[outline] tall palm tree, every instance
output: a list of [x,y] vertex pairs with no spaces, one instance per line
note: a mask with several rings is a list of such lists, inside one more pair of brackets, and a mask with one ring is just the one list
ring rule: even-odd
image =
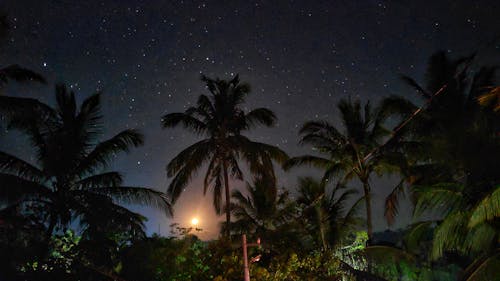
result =
[[[118,203],[150,205],[164,210],[170,215],[170,206],[164,194],[150,188],[122,186],[122,174],[112,171],[104,171],[118,153],[128,152],[131,147],[137,147],[143,143],[143,136],[135,130],[125,130],[107,140],[101,142],[97,141],[102,134],[102,115],[100,109],[100,93],[95,94],[84,100],[78,110],[74,93],[67,90],[64,85],[57,85],[56,90],[57,108],[52,108],[32,99],[0,97],[0,110],[12,113],[13,109],[23,108],[28,115],[6,114],[8,124],[26,133],[35,149],[35,163],[28,162],[6,152],[0,152],[0,199],[9,206],[18,205],[27,213],[33,212],[35,207],[41,207],[37,214],[47,223],[47,235],[51,235],[56,227],[65,228],[76,219],[85,226],[99,223],[95,218],[101,218],[100,222],[106,225],[115,224],[127,225],[133,229],[143,229],[143,217],[119,205]],[[33,112],[29,113],[31,107]]]
[[[226,205],[229,206],[230,196],[229,176],[237,180],[243,180],[243,174],[240,168],[239,160],[244,160],[248,165],[252,173],[270,172],[273,177],[272,160],[282,163],[287,159],[286,153],[274,146],[250,140],[243,133],[259,125],[270,127],[276,123],[276,117],[273,112],[265,108],[257,108],[245,113],[243,106],[246,98],[250,92],[250,86],[245,83],[241,83],[238,75],[229,81],[217,79],[213,80],[203,75],[202,80],[206,85],[211,95],[200,95],[196,105],[189,108],[184,112],[166,114],[162,119],[163,128],[168,128],[180,125],[204,138],[185,149],[167,164],[167,173],[168,177],[174,177],[168,188],[168,193],[174,203],[192,177],[204,164],[208,164],[204,181],[204,194],[211,185],[213,192],[213,204],[218,214],[222,213],[222,193],[224,188]],[[226,207],[226,224],[230,224],[230,209]]]
[[323,181],[329,181],[339,176],[338,184],[342,185],[353,179],[357,179],[361,182],[366,206],[367,230],[370,241],[373,235],[371,198],[372,194],[370,179],[373,173],[380,174],[399,171],[401,166],[405,165],[406,161],[403,154],[394,149],[379,149],[383,144],[384,138],[390,137],[390,131],[383,126],[388,114],[388,103],[383,103],[378,107],[373,109],[368,101],[363,108],[360,102],[342,99],[338,105],[344,129],[343,131],[326,121],[310,121],[305,123],[300,130],[301,144],[310,144],[323,156],[307,155],[291,158],[284,166],[286,170],[298,165],[311,165],[324,170]]
[[440,167],[438,173],[428,174],[415,170],[415,186],[411,188],[416,199],[415,213],[417,217],[423,212],[433,212],[440,218],[434,231],[433,244],[431,257],[435,259],[445,256],[450,251],[474,260],[466,270],[464,280],[483,280],[478,277],[488,269],[498,266],[500,254],[498,240],[500,230],[496,221],[498,217],[498,196],[496,196],[500,180],[496,165],[500,151],[500,145],[498,133],[500,129],[500,120],[498,114],[488,108],[480,106],[481,101],[489,105],[488,95],[495,97],[494,79],[496,74],[496,67],[480,67],[476,72],[472,72],[470,67],[474,56],[452,60],[442,52],[438,52],[430,58],[426,76],[425,86],[421,86],[411,78],[405,78],[414,89],[421,93],[428,105],[410,126],[412,132],[406,136],[424,143],[426,148],[420,158],[420,163],[432,164]]
[[[279,192],[274,179],[266,178],[266,176],[257,176],[254,178],[253,185],[247,182],[246,193],[239,190],[233,190],[230,209],[235,220],[229,224],[232,235],[239,236],[246,233],[249,237],[261,238],[267,246],[267,249],[277,252],[281,252],[285,249],[290,249],[291,240],[298,246],[299,234],[293,226],[294,220],[297,215],[297,211],[296,204],[289,197],[288,192]],[[223,223],[221,229],[222,234],[227,231],[228,225]]]
[[246,190],[246,196],[241,190],[233,190],[232,194],[233,202],[230,207],[230,209],[236,220],[231,223],[231,230],[239,234],[247,232],[254,233],[258,235],[275,230],[281,225],[286,223],[294,215],[295,205],[288,199],[288,192],[278,193],[275,181],[258,175],[254,180],[253,186],[247,183]]
[[347,208],[347,201],[358,192],[353,189],[344,190],[342,186],[338,185],[328,192],[327,186],[325,181],[319,181],[311,177],[300,177],[299,181],[297,202],[301,208],[301,215],[310,234],[324,249],[335,247],[361,222],[357,215],[357,210],[359,205],[364,199],[363,197],[359,198],[350,208]]

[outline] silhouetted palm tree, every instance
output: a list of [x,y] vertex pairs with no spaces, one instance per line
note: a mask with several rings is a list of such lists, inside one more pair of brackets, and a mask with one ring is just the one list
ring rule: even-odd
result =
[[[288,192],[283,192],[279,193],[274,179],[267,178],[264,176],[257,176],[254,180],[254,185],[247,184],[245,193],[238,190],[233,190],[232,195],[233,202],[231,202],[230,209],[236,221],[230,223],[230,230],[235,235],[247,234],[266,239],[268,244],[273,243],[268,240],[276,236],[283,238],[285,229],[290,220],[296,215],[296,205],[288,197]],[[220,232],[226,232],[227,226],[224,222]]]
[[351,179],[359,179],[363,185],[364,199],[366,206],[367,230],[370,241],[373,233],[370,177],[374,172],[379,175],[389,172],[396,172],[406,165],[406,161],[403,155],[396,150],[380,149],[384,139],[390,136],[390,131],[382,125],[388,116],[388,108],[386,102],[374,110],[368,101],[363,108],[359,101],[341,100],[338,104],[344,128],[343,132],[326,121],[310,121],[304,124],[299,132],[302,136],[300,144],[310,144],[325,157],[310,155],[291,158],[284,167],[288,169],[294,166],[308,164],[324,170],[323,182],[339,177],[338,184],[343,185]]
[[297,203],[300,204],[305,225],[313,239],[317,240],[324,249],[335,247],[361,222],[357,215],[358,204],[363,201],[363,196],[359,199],[348,209],[346,201],[350,200],[353,195],[357,193],[354,189],[348,189],[344,190],[340,185],[335,186],[330,192],[327,189],[325,181],[318,181],[311,177],[299,178],[299,183]]
[[[51,235],[56,225],[65,228],[77,218],[84,225],[98,226],[98,222],[103,225],[121,224],[133,229],[142,229],[143,217],[119,205],[117,203],[150,205],[170,212],[170,207],[164,194],[149,188],[122,186],[122,175],[117,172],[109,172],[103,171],[118,153],[124,152],[143,143],[143,136],[135,130],[125,130],[102,142],[97,141],[102,134],[102,117],[100,109],[100,94],[95,94],[84,100],[78,111],[74,93],[68,91],[64,85],[57,85],[56,92],[57,107],[53,108],[31,99],[0,97],[0,110],[24,108],[28,114],[24,116],[17,114],[7,114],[7,123],[27,134],[35,150],[34,158],[37,163],[32,164],[6,152],[0,152],[0,199],[9,205],[16,204],[23,207],[28,213],[38,206],[42,208],[39,214],[48,223],[47,234]],[[30,108],[34,111],[29,113]]]
[[[269,172],[274,178],[272,159],[282,164],[287,158],[286,153],[274,146],[252,141],[242,134],[258,125],[270,127],[275,124],[276,118],[273,112],[265,108],[257,108],[245,113],[243,105],[250,90],[249,84],[241,83],[238,76],[228,81],[217,79],[213,79],[203,76],[202,81],[206,83],[211,95],[200,95],[196,106],[188,108],[185,112],[165,114],[162,119],[162,123],[165,128],[181,125],[185,128],[205,138],[186,148],[167,164],[167,173],[169,177],[174,177],[168,188],[168,193],[171,197],[172,203],[176,201],[192,177],[204,164],[208,164],[204,182],[204,194],[211,185],[213,192],[213,204],[218,214],[222,213],[222,193],[224,188],[226,205],[230,202],[230,195],[229,176],[238,180],[243,180],[243,175],[238,162],[243,159],[248,165],[252,173]],[[230,224],[230,210],[226,208],[226,222]]]
[[[475,73],[470,70],[473,56],[452,60],[442,51],[430,57],[424,88],[412,79],[405,77],[406,81],[423,96],[427,105],[418,117],[413,120],[405,137],[424,143],[426,148],[418,159],[416,169],[412,169],[415,186],[410,189],[416,199],[415,216],[419,216],[424,212],[432,212],[440,217],[434,230],[431,258],[437,259],[451,252],[475,260],[465,271],[463,280],[473,280],[499,264],[498,259],[500,254],[498,240],[500,230],[495,220],[499,217],[497,192],[500,181],[497,165],[500,146],[498,135],[500,120],[498,114],[486,107],[482,107],[477,103],[493,88],[496,67],[480,67]],[[421,162],[428,166],[440,167],[431,173],[418,169]]]

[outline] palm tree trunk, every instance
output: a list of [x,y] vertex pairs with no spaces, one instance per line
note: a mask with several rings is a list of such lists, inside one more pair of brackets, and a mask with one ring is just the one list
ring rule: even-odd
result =
[[[368,182],[368,178],[362,180],[365,197],[366,206],[367,226],[367,233],[368,237],[367,246],[371,245],[373,241],[372,239],[373,237],[372,215],[371,202],[371,198],[370,187]],[[372,263],[370,259],[368,259],[367,264],[367,272],[371,273],[372,271]]]
[[316,206],[316,210],[318,218],[320,234],[321,242],[323,247],[323,251],[327,249],[327,246],[325,234],[325,228],[323,218],[322,211],[319,206]]
[[230,215],[231,217],[230,210],[230,192],[229,183],[227,162],[225,160],[223,163],[223,169],[225,185],[225,191],[226,219],[226,234],[227,238],[230,238]]
[[368,240],[368,244],[371,244],[373,236],[372,214],[371,200],[371,196],[370,187],[368,181],[368,179],[365,179],[362,181],[363,185],[365,198],[366,206],[367,227]]

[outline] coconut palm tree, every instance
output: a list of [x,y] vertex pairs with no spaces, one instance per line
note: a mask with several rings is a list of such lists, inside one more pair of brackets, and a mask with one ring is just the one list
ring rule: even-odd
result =
[[297,203],[299,204],[301,211],[301,216],[308,231],[313,238],[321,245],[323,249],[334,248],[342,242],[347,236],[361,221],[357,214],[357,210],[361,202],[363,202],[363,197],[359,198],[349,209],[347,203],[357,192],[353,189],[346,189],[339,185],[335,186],[332,190],[328,190],[325,181],[319,181],[311,177],[301,177],[299,179]]
[[53,108],[31,99],[0,97],[0,111],[22,107],[28,112],[30,108],[34,111],[22,117],[18,114],[5,114],[8,125],[19,129],[27,135],[35,150],[34,164],[5,152],[0,152],[0,200],[9,206],[18,205],[28,214],[35,211],[47,225],[47,235],[51,235],[56,227],[65,228],[76,219],[83,225],[97,227],[98,217],[105,225],[116,224],[128,225],[132,229],[143,229],[143,217],[119,205],[120,203],[149,205],[159,208],[170,214],[170,207],[164,194],[151,188],[122,186],[122,174],[105,170],[118,153],[128,152],[131,147],[137,147],[143,143],[143,136],[136,130],[124,130],[106,141],[98,142],[99,138],[102,134],[102,115],[100,109],[100,93],[95,94],[84,100],[78,109],[74,93],[67,90],[64,85],[57,85],[56,92],[57,107]]
[[414,216],[418,217],[425,212],[433,212],[439,219],[433,233],[433,243],[431,254],[432,259],[441,258],[451,252],[474,260],[465,271],[463,280],[489,280],[478,277],[499,263],[498,239],[500,231],[495,221],[498,217],[498,200],[495,196],[500,180],[496,165],[500,151],[498,135],[500,120],[498,114],[486,107],[481,107],[477,100],[487,103],[488,99],[482,99],[490,94],[494,97],[495,91],[491,92],[496,72],[494,67],[480,67],[476,72],[472,72],[470,67],[474,56],[452,60],[445,53],[439,52],[430,58],[426,76],[425,86],[421,86],[415,81],[407,77],[405,79],[417,92],[421,93],[427,105],[418,117],[409,124],[410,131],[405,137],[425,144],[425,148],[417,161],[417,166],[422,163],[440,168],[431,173],[422,172],[416,169],[409,173],[415,180],[411,190],[416,201]]
[[324,170],[323,181],[328,182],[338,176],[338,184],[342,185],[353,179],[357,179],[361,182],[366,206],[367,230],[370,241],[373,233],[371,200],[372,192],[370,180],[373,173],[380,175],[389,172],[397,172],[407,164],[404,155],[395,149],[389,149],[389,145],[381,149],[384,138],[390,137],[390,131],[383,126],[384,122],[388,116],[388,108],[386,103],[382,103],[379,107],[373,109],[368,101],[363,108],[360,102],[342,99],[338,104],[342,122],[344,127],[343,131],[326,121],[310,121],[304,124],[299,133],[301,137],[301,144],[310,144],[323,156],[307,155],[291,158],[284,166],[286,170],[298,165],[311,165]]
[[[265,108],[257,108],[245,113],[243,105],[251,89],[247,83],[241,83],[238,75],[229,81],[217,79],[213,79],[203,76],[202,80],[206,85],[211,95],[200,95],[196,105],[183,112],[166,114],[162,119],[163,128],[175,127],[180,125],[204,138],[185,149],[167,164],[167,175],[174,178],[167,189],[173,203],[177,200],[182,192],[193,176],[204,164],[208,164],[204,180],[204,194],[210,186],[213,191],[213,204],[218,214],[222,213],[222,193],[224,188],[226,205],[229,206],[230,196],[229,176],[237,180],[243,180],[243,174],[240,168],[239,160],[245,160],[252,173],[270,172],[271,176],[274,177],[272,160],[282,163],[287,159],[286,153],[274,146],[250,140],[243,133],[259,125],[270,127],[276,123],[276,117],[273,112]],[[226,224],[230,224],[230,209],[226,208]]]
[[[233,236],[241,237],[241,234],[245,234],[250,238],[260,238],[264,241],[267,249],[276,253],[282,253],[293,248],[292,245],[300,247],[300,232],[294,225],[298,210],[295,202],[290,199],[287,191],[279,192],[274,179],[260,175],[254,178],[253,185],[247,183],[245,192],[238,190],[233,190],[230,209],[235,221],[230,223],[229,227]],[[227,232],[228,225],[224,221],[221,228],[221,233]]]

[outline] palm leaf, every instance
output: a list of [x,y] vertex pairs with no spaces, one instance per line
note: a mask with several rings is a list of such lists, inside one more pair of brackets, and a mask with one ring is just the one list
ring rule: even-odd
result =
[[194,117],[185,113],[172,113],[162,116],[162,124],[164,128],[170,128],[175,127],[180,124],[182,124],[184,128],[188,129],[193,132],[197,134],[202,134],[206,133],[207,127],[205,123]]
[[94,172],[98,169],[107,167],[116,154],[123,152],[129,152],[130,147],[137,147],[143,144],[143,135],[136,130],[132,129],[123,131],[106,141],[99,143],[85,158],[78,166],[75,172],[78,174],[83,175]]
[[122,176],[120,173],[116,172],[106,172],[108,173],[104,173],[90,176],[79,181],[75,184],[80,188],[78,189],[84,189],[107,186],[113,186],[113,187],[121,185],[122,181]]
[[404,180],[401,180],[394,188],[391,192],[386,198],[385,203],[385,208],[384,215],[388,224],[388,225],[392,225],[395,221],[395,217],[397,216],[399,209],[399,201],[401,196],[404,196],[405,192]]
[[45,176],[43,172],[38,168],[28,163],[21,159],[9,154],[0,151],[0,171],[5,172],[11,173],[18,176],[31,181],[37,182],[41,182],[45,181]]
[[490,221],[500,216],[500,186],[499,186],[490,193],[490,194],[484,197],[475,207],[472,211],[471,218],[469,222],[469,227],[474,227],[481,223],[486,221]]
[[46,80],[39,74],[31,70],[22,67],[18,65],[10,65],[0,69],[0,85],[7,83],[9,79],[19,82],[33,81],[42,83],[46,85]]
[[45,199],[50,198],[51,194],[51,190],[45,186],[39,183],[21,178],[17,176],[9,174],[0,173],[0,200],[7,203],[11,203],[19,200],[28,199]]
[[150,188],[140,187],[132,187],[117,186],[113,187],[108,187],[90,188],[86,190],[93,193],[105,195],[110,197],[117,202],[124,204],[134,204],[145,205],[149,206],[165,211],[168,216],[172,215],[172,210],[167,198],[166,194],[156,190]]
[[269,127],[274,126],[277,120],[277,119],[274,113],[270,110],[266,108],[258,108],[252,110],[245,115],[245,120],[247,124],[246,130],[247,129],[254,127],[258,125],[263,125]]
[[462,192],[463,186],[452,183],[443,183],[430,186],[414,186],[415,195],[417,198],[417,202],[414,211],[414,216],[416,217],[421,215],[425,211],[432,211],[444,213],[445,215],[453,211],[458,211],[463,207],[464,201]]

